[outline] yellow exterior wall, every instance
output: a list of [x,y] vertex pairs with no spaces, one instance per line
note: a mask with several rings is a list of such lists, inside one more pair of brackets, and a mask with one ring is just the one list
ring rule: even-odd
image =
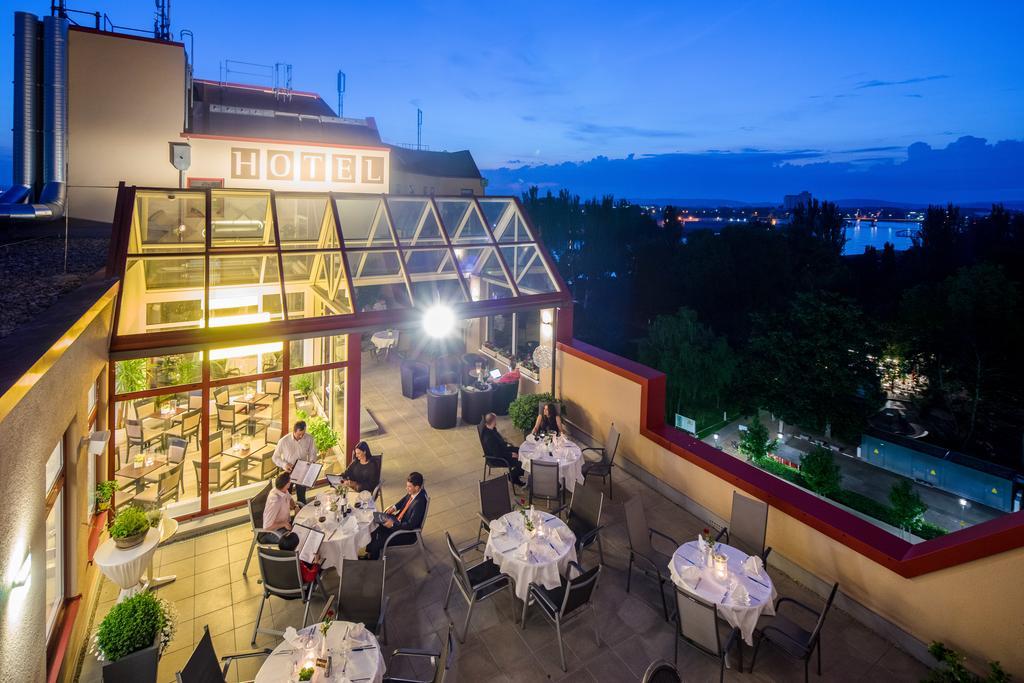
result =
[[71,29],[68,40],[68,211],[72,217],[103,221],[112,220],[117,184],[121,181],[142,186],[177,187],[179,175],[170,162],[169,142],[180,140],[184,119],[184,49],[179,45],[134,39]]
[[[1007,670],[1019,677],[1024,675],[1024,618],[1020,615],[1024,602],[1024,549],[1018,549],[909,579],[904,578],[773,507],[769,515],[767,546],[825,582],[839,581],[841,592],[925,643],[938,639],[966,654],[976,664],[985,660],[999,660]],[[733,486],[702,468],[665,449],[640,434],[640,385],[565,352],[557,351],[557,391],[567,403],[574,422],[601,439],[612,421],[622,434],[619,453],[722,519],[729,519]]]

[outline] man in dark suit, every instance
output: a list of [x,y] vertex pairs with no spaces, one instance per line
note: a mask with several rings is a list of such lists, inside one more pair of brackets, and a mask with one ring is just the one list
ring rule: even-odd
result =
[[509,469],[509,478],[516,486],[524,486],[523,471],[518,458],[518,449],[506,441],[497,429],[497,416],[493,413],[487,413],[481,423],[479,434],[484,456],[496,460],[504,462]]
[[[411,472],[407,478],[406,485],[407,494],[398,502],[384,511],[386,514],[394,516],[395,520],[387,520],[373,532],[371,541],[367,548],[369,559],[374,560],[379,558],[385,543],[392,534],[398,531],[407,531],[421,528],[425,518],[427,493],[423,490],[424,478],[419,472]],[[416,539],[414,535],[404,535],[390,545],[408,545],[414,543]]]

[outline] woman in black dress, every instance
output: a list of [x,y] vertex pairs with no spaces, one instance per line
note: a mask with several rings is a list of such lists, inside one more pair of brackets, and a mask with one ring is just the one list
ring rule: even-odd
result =
[[565,430],[559,415],[557,405],[553,403],[545,404],[541,413],[537,418],[532,433],[535,437],[540,433],[544,433],[558,435],[564,434]]
[[356,446],[353,452],[353,458],[348,468],[342,475],[345,485],[357,491],[371,491],[378,485],[380,474],[377,470],[377,464],[370,456],[370,450],[365,441],[361,441]]

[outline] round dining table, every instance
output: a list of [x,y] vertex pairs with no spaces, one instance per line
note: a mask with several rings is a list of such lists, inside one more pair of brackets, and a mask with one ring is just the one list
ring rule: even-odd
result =
[[[381,683],[385,670],[385,662],[377,638],[361,624],[335,620],[328,631],[326,641],[326,651],[331,661],[331,676],[327,677],[325,669],[317,669],[313,681]],[[299,638],[292,642],[284,640],[268,655],[254,679],[254,683],[288,683],[298,680],[299,670],[307,666],[315,667],[316,660],[322,654],[320,624],[315,624],[298,631]],[[302,641],[308,639],[310,643],[306,647]]]
[[[324,531],[325,537],[319,552],[323,560],[323,568],[336,568],[340,575],[343,559],[356,560],[360,549],[365,547],[370,543],[372,531],[377,525],[373,522],[374,502],[368,491],[359,493],[350,490],[346,497],[351,510],[345,517],[330,509],[331,504],[337,501],[337,495],[329,492],[320,494],[297,512],[293,522]],[[324,522],[319,522],[320,517],[326,517]],[[353,507],[359,502],[360,508]]]
[[561,577],[566,571],[570,562],[576,561],[575,536],[565,523],[558,517],[542,511],[533,511],[534,531],[527,530],[525,517],[520,511],[513,511],[489,523],[490,531],[484,551],[484,557],[490,559],[506,574],[514,580],[516,596],[521,600],[527,600],[530,583],[535,583],[549,589],[558,588],[561,584]]
[[[753,634],[760,615],[775,615],[774,604],[777,594],[772,581],[763,567],[756,573],[745,566],[749,556],[741,550],[723,543],[714,544],[714,552],[727,558],[727,568],[724,576],[720,576],[714,567],[706,565],[706,555],[701,551],[696,540],[681,545],[673,555],[668,567],[674,584],[685,592],[717,605],[718,614],[731,626],[738,628],[745,643],[753,646]],[[742,591],[736,591],[739,586],[743,587]],[[743,591],[747,594],[746,598],[742,598]]]
[[396,331],[388,329],[388,330],[377,331],[371,335],[371,342],[376,349],[376,350],[381,351],[387,350],[394,346],[397,342],[398,337]]
[[532,461],[558,462],[559,468],[559,474],[565,489],[571,493],[574,489],[575,485],[584,483],[583,467],[584,461],[581,449],[578,445],[564,437],[555,437],[550,443],[543,439],[539,439],[530,434],[519,447],[519,453],[521,464],[525,472],[530,473]]
[[122,549],[117,547],[114,540],[109,538],[96,549],[93,561],[105,576],[120,587],[118,603],[144,589],[141,579],[147,570],[151,570],[153,557],[161,540],[161,533],[159,528],[151,528],[141,543],[130,548]]

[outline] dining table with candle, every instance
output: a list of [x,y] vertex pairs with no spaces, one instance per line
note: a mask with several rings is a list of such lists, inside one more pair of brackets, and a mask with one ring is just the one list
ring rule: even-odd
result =
[[561,586],[561,578],[571,561],[576,561],[575,536],[566,524],[558,517],[542,511],[514,511],[490,522],[490,532],[484,551],[484,558],[492,559],[502,572],[510,576],[515,584],[515,594],[521,601],[528,598],[529,583],[535,583],[553,590]]
[[317,623],[297,631],[292,628],[286,630],[284,638],[265,659],[255,678],[253,683],[289,683],[299,680],[299,672],[306,668],[313,669],[312,683],[330,682],[369,683],[381,683],[386,669],[382,651],[376,637],[361,624],[343,621],[332,621],[324,639],[321,631],[322,623]]
[[668,568],[674,584],[685,592],[717,605],[718,613],[728,624],[739,629],[745,643],[753,646],[753,632],[761,615],[775,615],[774,604],[777,595],[773,582],[757,556],[749,556],[741,550],[723,543],[707,544],[699,540],[685,543],[677,549],[670,560]]

